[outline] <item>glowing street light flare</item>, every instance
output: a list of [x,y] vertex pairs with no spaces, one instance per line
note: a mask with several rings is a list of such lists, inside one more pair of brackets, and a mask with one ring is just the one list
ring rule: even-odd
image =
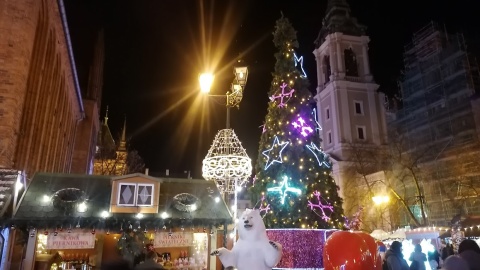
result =
[[214,75],[210,73],[204,73],[199,76],[200,89],[202,93],[209,93],[214,80]]
[[381,204],[388,203],[390,199],[388,196],[376,196],[372,197],[373,202],[374,200],[375,205],[379,205]]

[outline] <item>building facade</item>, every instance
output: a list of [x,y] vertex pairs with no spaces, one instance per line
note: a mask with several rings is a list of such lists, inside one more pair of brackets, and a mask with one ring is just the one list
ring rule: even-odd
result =
[[25,173],[29,179],[37,172],[78,172],[87,173],[91,170],[94,144],[98,127],[98,97],[102,87],[95,89],[96,93],[89,96],[82,92],[79,86],[63,1],[46,0],[36,1],[29,0],[9,1],[2,1],[0,3],[0,36],[4,37],[0,42],[0,167],[16,169]]
[[[374,81],[370,69],[368,50],[369,38],[366,34],[365,27],[358,22],[352,14],[348,3],[344,0],[330,0],[327,5],[327,9],[323,24],[318,37],[315,42],[317,48],[313,51],[316,60],[317,74],[317,92],[316,96],[318,117],[322,127],[322,149],[329,154],[333,163],[333,176],[340,188],[340,193],[344,201],[344,209],[347,217],[357,211],[359,205],[349,193],[349,184],[355,183],[354,179],[359,177],[355,168],[355,155],[359,148],[366,152],[370,149],[377,149],[387,144],[387,128],[386,124],[383,94],[377,91],[379,86]],[[378,168],[372,168],[364,174],[375,173]]]
[[[480,82],[479,69],[475,59],[468,51],[463,34],[450,34],[433,22],[413,34],[412,43],[404,47],[404,75],[400,83],[403,107],[395,112],[394,117],[388,124],[390,129],[402,140],[403,151],[414,160],[418,160],[418,177],[421,188],[420,194],[415,194],[413,186],[409,188],[410,208],[419,216],[419,200],[424,200],[428,224],[447,225],[455,215],[480,215],[480,205],[476,200],[480,186],[480,125],[479,117],[480,113]],[[399,223],[409,222],[407,218]]]

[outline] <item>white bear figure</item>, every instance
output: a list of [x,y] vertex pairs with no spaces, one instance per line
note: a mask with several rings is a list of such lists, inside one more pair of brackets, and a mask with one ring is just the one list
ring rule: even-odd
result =
[[231,250],[220,248],[211,253],[212,256],[217,255],[222,263],[226,267],[233,267],[239,270],[270,270],[280,261],[282,254],[282,248],[281,244],[269,240],[266,233],[266,229],[259,211],[258,209],[246,209],[239,220],[237,226],[239,238]]

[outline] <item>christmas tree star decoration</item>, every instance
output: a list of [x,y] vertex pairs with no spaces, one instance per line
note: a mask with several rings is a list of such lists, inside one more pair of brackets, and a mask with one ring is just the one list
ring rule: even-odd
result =
[[262,133],[265,133],[267,130],[266,125],[264,124],[260,126],[258,126],[262,128]]
[[[269,99],[273,102],[277,99],[281,100],[279,101],[281,102],[277,105],[280,107],[284,107],[286,106],[286,102],[292,97],[295,90],[293,89],[292,88],[289,92],[285,93],[285,89],[287,86],[288,85],[284,82],[280,87],[282,89],[282,93],[281,93],[277,95],[272,95]],[[284,99],[285,97],[289,97],[288,98],[285,102]]]
[[355,213],[350,221],[347,218],[347,225],[345,226],[347,229],[354,230],[360,230],[361,225],[362,221],[361,216],[362,213],[364,208],[363,206],[359,206],[359,207],[356,213]]
[[290,192],[295,193],[298,195],[302,194],[301,193],[301,190],[297,188],[290,187],[288,184],[288,177],[284,175],[283,180],[280,186],[269,188],[267,188],[267,191],[272,192],[277,192],[281,194],[281,204],[284,204],[285,198],[287,196],[287,192]]
[[301,129],[301,131],[300,133],[305,137],[313,132],[313,129],[309,126],[305,124],[305,120],[302,119],[304,118],[298,117],[297,121],[293,122],[292,125],[293,125],[295,129]]
[[260,214],[263,211],[265,211],[265,215],[270,209],[270,204],[267,204],[264,208],[263,205],[264,200],[265,202],[265,197],[266,196],[262,195],[261,201],[259,209]]
[[308,201],[308,207],[310,207],[310,209],[316,213],[315,210],[315,208],[319,208],[322,213],[321,218],[326,221],[330,220],[330,217],[326,215],[325,210],[326,209],[331,210],[329,211],[333,212],[333,206],[328,203],[324,205],[321,200],[321,194],[316,189],[313,194],[317,199],[318,203],[314,203],[309,200]]
[[300,71],[301,69],[302,75],[303,77],[307,77],[306,73],[303,67],[303,57],[302,55],[299,59],[295,53],[294,55],[295,67],[300,66]]
[[[271,148],[262,152],[262,153],[266,158],[267,156],[267,161],[264,169],[266,170],[267,169],[274,163],[282,163],[282,151],[288,146],[289,142],[282,142],[280,143],[278,138],[279,137],[275,136],[274,141]],[[275,158],[271,158],[271,152],[276,148],[277,148],[280,147],[280,151],[278,152],[278,156]]]
[[330,164],[328,162],[327,158],[327,154],[321,150],[312,142],[310,145],[306,145],[307,148],[313,153],[317,160],[319,166],[325,165],[328,168],[330,168]]
[[314,115],[314,119],[316,124],[317,125],[315,129],[318,134],[321,135],[322,128],[319,122],[318,121],[318,116],[316,108],[313,108],[313,110],[312,114]]

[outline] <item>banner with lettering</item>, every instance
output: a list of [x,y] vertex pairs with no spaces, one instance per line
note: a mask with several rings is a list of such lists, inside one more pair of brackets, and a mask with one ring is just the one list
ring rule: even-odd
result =
[[169,233],[163,232],[156,232],[154,238],[154,247],[158,248],[163,247],[182,247],[193,246],[194,244],[194,235],[193,233],[183,232],[179,232],[171,233],[169,236]]
[[73,232],[69,233],[64,233],[62,232],[55,236],[51,234],[48,235],[46,249],[93,249],[95,246],[95,235],[90,233],[77,233]]

